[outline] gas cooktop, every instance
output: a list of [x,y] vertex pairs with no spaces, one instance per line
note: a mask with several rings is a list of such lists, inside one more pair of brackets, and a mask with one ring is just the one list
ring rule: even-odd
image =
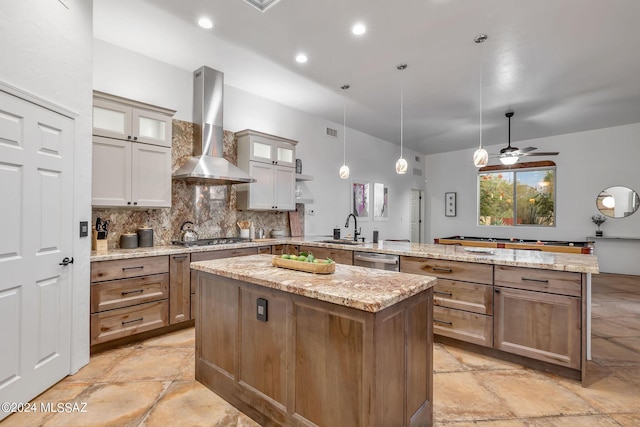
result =
[[237,237],[223,237],[221,238],[210,238],[200,239],[193,241],[182,241],[176,240],[172,241],[172,244],[177,245],[189,247],[190,246],[199,246],[214,245],[231,244],[235,243],[246,242],[250,240]]

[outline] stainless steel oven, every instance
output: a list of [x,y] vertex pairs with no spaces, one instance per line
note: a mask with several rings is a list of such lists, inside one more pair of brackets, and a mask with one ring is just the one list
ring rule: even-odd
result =
[[361,252],[354,252],[354,265],[377,269],[393,271],[399,271],[399,256],[395,255],[377,253]]

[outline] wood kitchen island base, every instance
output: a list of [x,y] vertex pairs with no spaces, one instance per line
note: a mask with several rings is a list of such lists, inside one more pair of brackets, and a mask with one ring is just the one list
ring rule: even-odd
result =
[[[196,280],[199,297],[196,319],[196,379],[262,425],[312,426],[432,426],[432,287],[375,312],[361,310],[206,272],[192,270],[192,280]],[[257,320],[257,299],[268,300],[267,321]],[[357,267],[343,266],[362,274],[365,270]]]

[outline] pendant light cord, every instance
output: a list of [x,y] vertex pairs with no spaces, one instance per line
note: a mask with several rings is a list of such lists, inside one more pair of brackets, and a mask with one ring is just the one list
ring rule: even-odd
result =
[[343,109],[343,165],[346,165],[346,99],[344,100]]
[[482,44],[481,48],[480,75],[480,92],[479,96],[480,106],[479,118],[480,132],[480,148],[482,148],[483,125],[482,119],[483,93],[483,61],[484,53],[483,55],[484,48]]
[[400,109],[401,117],[400,124],[401,130],[400,128],[401,146],[401,156],[399,157],[403,158],[403,102],[403,82],[401,78],[401,105]]

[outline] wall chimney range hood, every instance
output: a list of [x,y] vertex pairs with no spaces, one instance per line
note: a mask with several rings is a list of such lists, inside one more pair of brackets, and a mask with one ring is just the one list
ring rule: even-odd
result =
[[247,173],[223,158],[223,111],[224,73],[204,66],[194,71],[194,140],[193,156],[173,174],[173,179],[181,179],[193,184],[212,185],[220,185],[256,182]]

